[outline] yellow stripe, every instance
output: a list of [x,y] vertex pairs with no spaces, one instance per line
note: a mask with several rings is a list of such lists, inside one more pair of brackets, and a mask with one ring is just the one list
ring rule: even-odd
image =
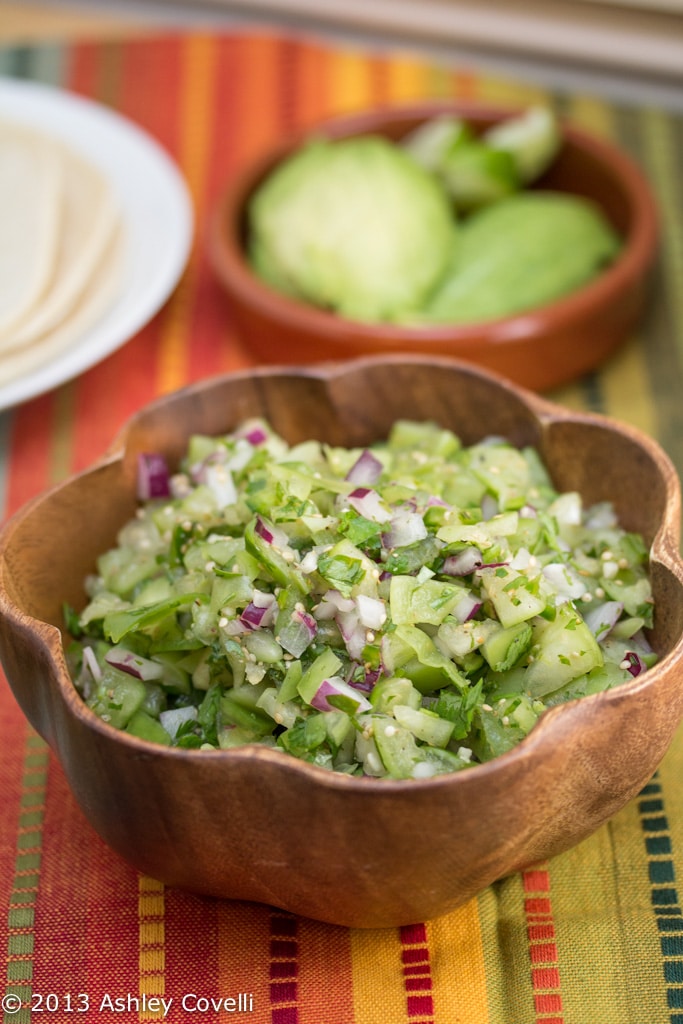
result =
[[[650,434],[655,434],[657,429],[655,412],[650,391],[642,385],[648,378],[643,340],[634,338],[609,361],[609,372],[600,375],[600,382],[605,404],[605,411],[610,415],[630,423]],[[573,99],[568,108],[568,115],[571,121],[586,131],[608,140],[615,140],[616,128],[613,112],[605,102],[591,97],[580,96]]]
[[389,100],[394,104],[416,102],[427,95],[429,70],[426,65],[403,55],[392,57],[387,70]]
[[481,77],[478,81],[477,95],[482,103],[497,104],[522,107],[542,103],[548,103],[550,98],[547,92],[541,88],[527,83],[488,77]]
[[[183,49],[182,85],[180,91],[180,115],[181,131],[179,161],[194,202],[197,221],[201,225],[204,212],[204,180],[208,160],[214,97],[213,88],[216,63],[216,43],[209,35],[189,35]],[[157,392],[163,393],[176,389],[188,381],[188,363],[191,347],[189,339],[191,317],[199,276],[200,259],[194,249],[185,274],[165,311],[159,349],[157,379]]]
[[54,396],[53,415],[52,446],[49,469],[50,484],[58,483],[69,475],[71,468],[71,460],[73,435],[72,428],[76,420],[75,409],[76,385],[71,381],[56,391]]
[[[143,875],[139,876],[138,891],[139,991],[140,997],[163,996],[165,992],[165,892],[163,883]],[[163,1018],[163,1010],[151,1011],[143,1005],[138,1014],[141,1021]]]
[[372,83],[370,69],[370,63],[364,55],[353,51],[330,52],[329,79],[332,109],[336,113],[355,110],[368,105],[372,98]]
[[486,994],[486,972],[484,964],[478,903],[473,899],[463,906],[429,923],[427,933],[432,960],[432,985],[434,996],[434,1024],[488,1024],[488,1000]]
[[489,1017],[483,944],[477,899],[473,899],[464,906],[428,924],[428,936],[431,958],[434,1003],[434,1024],[488,1024]]
[[[402,948],[399,929],[357,930],[350,931],[353,986],[354,1020],[366,1024],[406,1024],[406,998],[401,959]],[[382,985],[378,986],[376,980],[380,976],[383,980]]]

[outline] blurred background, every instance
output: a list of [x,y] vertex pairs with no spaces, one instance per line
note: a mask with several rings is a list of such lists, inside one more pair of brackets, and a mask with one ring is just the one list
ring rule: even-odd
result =
[[0,0],[0,35],[17,40],[62,33],[75,25],[79,32],[118,30],[124,22],[128,30],[193,25],[228,27],[232,25],[275,27],[374,47],[409,48],[445,62],[469,60],[488,70],[523,76],[551,86],[570,88],[578,85],[604,95],[647,102],[683,110],[683,0],[403,0],[41,0]]

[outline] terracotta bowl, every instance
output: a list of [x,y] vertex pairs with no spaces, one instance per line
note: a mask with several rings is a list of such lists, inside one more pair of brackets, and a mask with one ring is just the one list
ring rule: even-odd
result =
[[[263,902],[342,926],[377,927],[421,921],[450,911],[499,878],[566,849],[592,833],[641,789],[663,757],[683,712],[683,565],[678,555],[680,495],[676,472],[657,445],[632,429],[592,416],[565,411],[469,365],[449,361],[386,357],[356,361],[345,366],[258,370],[213,379],[159,400],[135,416],[106,455],[90,469],[31,502],[6,525],[0,536],[0,653],[11,686],[28,719],[54,749],[82,811],[103,839],[136,868],[171,885],[221,897]],[[471,444],[486,434],[505,435],[518,445],[537,445],[561,489],[578,489],[589,503],[611,498],[625,527],[642,532],[650,546],[656,616],[651,642],[661,656],[658,665],[630,684],[549,710],[522,744],[500,758],[460,773],[418,781],[372,780],[335,774],[263,746],[205,753],[157,746],[112,729],[86,707],[69,680],[62,645],[61,602],[84,605],[82,581],[135,508],[135,460],[140,451],[156,450],[177,461],[191,432],[225,433],[247,416],[265,415],[291,443],[314,437],[335,444],[363,445],[386,435],[393,421],[407,412],[415,419],[435,419]]]
[[[652,195],[641,173],[626,155],[607,143],[566,126],[562,152],[538,186],[584,196],[598,203],[624,240],[619,259],[592,282],[567,297],[521,315],[459,327],[410,328],[357,323],[278,294],[254,274],[245,256],[246,211],[251,195],[272,168],[302,143],[303,136],[281,145],[231,179],[221,197],[211,227],[210,254],[216,274],[226,290],[234,320],[251,352],[267,362],[307,362],[395,352],[458,357],[498,372],[527,387],[539,390],[553,388],[598,366],[627,337],[641,315],[646,298],[648,272],[656,251],[656,217]],[[431,103],[416,107],[384,108],[323,123],[315,134],[336,138],[372,133],[397,139],[431,116],[446,110],[463,116],[477,130],[485,129],[514,111]]]

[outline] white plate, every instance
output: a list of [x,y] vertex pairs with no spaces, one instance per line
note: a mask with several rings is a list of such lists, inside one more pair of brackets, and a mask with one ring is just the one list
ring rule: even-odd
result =
[[137,333],[166,301],[182,273],[190,253],[194,229],[192,203],[184,181],[172,159],[154,139],[130,121],[103,106],[68,92],[31,82],[0,78],[0,116],[29,125],[59,138],[84,155],[105,174],[118,197],[123,214],[125,233],[124,278],[118,299],[78,343],[41,368],[0,387],[0,410],[27,400],[73,378],[110,354]]

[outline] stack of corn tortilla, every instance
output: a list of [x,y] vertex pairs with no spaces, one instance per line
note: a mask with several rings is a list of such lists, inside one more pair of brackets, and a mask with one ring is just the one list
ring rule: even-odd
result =
[[0,386],[33,371],[77,344],[115,300],[121,280],[122,228],[120,206],[104,174],[62,142],[27,127],[6,121],[0,123]]

